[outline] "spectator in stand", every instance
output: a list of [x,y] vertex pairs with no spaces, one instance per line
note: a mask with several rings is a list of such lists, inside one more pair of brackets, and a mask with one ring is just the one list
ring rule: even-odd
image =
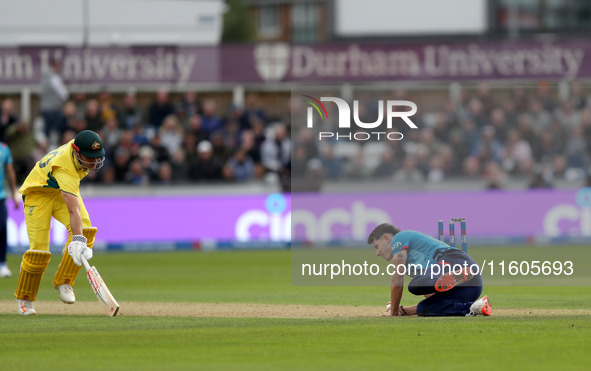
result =
[[307,164],[311,159],[307,156],[305,148],[296,146],[294,149],[294,154],[291,160],[291,165],[290,172],[292,181],[297,181],[299,182],[305,178],[307,173]]
[[281,124],[275,124],[273,127],[273,136],[264,141],[261,147],[261,160],[263,165],[268,172],[273,172],[279,174],[281,174],[290,163],[291,149],[291,140],[288,138],[285,125]]
[[184,136],[182,147],[187,164],[192,164],[196,161],[198,156],[197,153],[197,144],[203,141],[198,141],[195,135],[190,133]]
[[[338,179],[343,174],[344,168],[343,159],[334,156],[334,151],[332,145],[328,145],[323,148],[322,153],[321,159],[323,168],[324,168],[326,177],[330,179]],[[375,177],[380,177],[379,172],[376,168]]]
[[403,167],[395,172],[392,179],[396,182],[407,183],[420,183],[425,180],[425,176],[418,170],[417,165],[416,159],[410,156],[406,157],[403,163]]
[[435,155],[429,159],[429,168],[427,172],[426,180],[430,183],[438,183],[442,182],[445,178],[444,164],[442,157]]
[[471,152],[471,156],[475,156],[479,158],[481,163],[486,163],[492,161],[500,163],[502,156],[503,146],[495,137],[495,129],[491,126],[485,126],[482,130],[480,140],[473,144]]
[[137,123],[130,129],[123,129],[123,133],[130,136],[132,142],[137,143],[141,145],[148,144],[150,143],[150,138],[149,140],[148,135],[154,133],[149,133],[141,123]]
[[200,181],[213,181],[222,179],[222,164],[217,161],[213,156],[213,151],[212,144],[208,141],[202,141],[197,145],[198,159],[192,164],[189,175],[191,180]]
[[64,104],[62,113],[63,117],[63,121],[62,126],[65,130],[69,130],[77,132],[84,130],[85,129],[79,130],[81,127],[81,120],[83,123],[83,119],[79,118],[76,111],[76,105],[71,101],[69,101]]
[[494,98],[491,93],[490,84],[487,82],[479,82],[476,95],[478,100],[481,102],[483,112],[486,116],[490,114],[494,107],[496,107],[496,103]]
[[503,155],[502,166],[505,171],[512,174],[527,174],[532,170],[531,167],[533,163],[533,157],[531,148],[528,142],[521,139],[519,131],[515,129],[513,129],[508,132],[508,138],[504,149],[503,150]]
[[504,188],[505,183],[506,179],[506,175],[503,171],[498,163],[491,161],[487,163],[484,175],[484,179],[485,179],[487,183],[486,188],[489,190],[496,190]]
[[157,131],[160,127],[167,116],[174,114],[174,107],[169,98],[169,93],[167,89],[163,88],[158,91],[155,101],[150,105],[148,112],[148,125],[152,127]]
[[117,146],[120,141],[122,136],[122,132],[119,128],[118,121],[114,118],[110,118],[112,119],[108,119],[103,127],[100,131],[99,134],[103,140],[103,144],[106,152],[111,153],[113,149]]
[[562,124],[562,126],[569,130],[574,127],[581,125],[581,118],[579,112],[573,109],[571,101],[566,100],[561,103],[560,109],[558,107],[554,113],[555,118]]
[[169,155],[174,153],[181,148],[182,143],[184,135],[184,133],[178,119],[175,115],[169,115],[164,119],[163,123],[158,132],[158,136],[160,140],[161,145],[167,149]]
[[260,149],[266,140],[265,127],[262,121],[259,120],[255,120],[252,124],[252,131],[254,135],[255,147]]
[[465,158],[462,165],[463,171],[463,175],[470,179],[479,179],[481,172],[481,165],[479,159],[475,157],[470,156]]
[[110,93],[105,86],[99,94],[98,101],[100,106],[101,118],[102,121],[105,122],[110,119],[116,118],[118,110],[117,106],[116,106]]
[[502,107],[505,118],[505,122],[507,127],[515,127],[518,123],[520,113],[517,109],[516,103],[510,99],[506,99],[503,103],[503,107]]
[[0,106],[0,142],[7,142],[6,133],[10,127],[18,122],[18,118],[14,113],[14,105],[12,99],[5,99]]
[[551,177],[549,172],[544,171],[544,169],[540,166],[536,166],[533,170],[533,174],[528,187],[530,189],[549,189],[553,188],[552,181]]
[[116,147],[113,157],[114,158],[113,165],[114,173],[114,177],[117,182],[126,182],[126,175],[129,169],[129,166],[132,159],[130,152],[128,148],[123,146]]
[[491,112],[490,117],[490,121],[491,125],[495,130],[495,138],[503,143],[507,141],[507,133],[509,129],[503,109],[499,108],[494,108]]
[[229,119],[224,123],[224,127],[222,131],[224,145],[230,149],[235,149],[239,147],[240,131],[239,122],[234,119]]
[[197,143],[208,139],[208,135],[203,128],[202,121],[202,117],[199,115],[193,115],[189,120],[188,125],[187,134],[190,134],[194,136]]
[[542,132],[550,127],[552,122],[552,116],[549,112],[545,110],[541,102],[536,99],[532,99],[530,103],[528,112],[531,117],[533,131],[534,130],[538,135]]
[[553,112],[556,108],[557,104],[556,103],[556,99],[552,93],[550,84],[546,81],[542,81],[538,83],[537,92],[536,90],[535,98],[541,102],[544,109],[549,112]]
[[243,111],[243,114],[240,120],[240,129],[243,130],[252,128],[252,121],[257,120],[266,123],[267,121],[267,116],[264,110],[260,104],[259,97],[255,94],[251,93],[246,96],[245,103],[245,107]]
[[534,158],[539,158],[540,150],[540,138],[533,129],[531,122],[531,116],[526,113],[519,115],[518,121],[518,125],[520,137],[528,143],[531,149]]
[[[396,164],[393,158],[393,151],[391,148],[387,148],[381,153],[380,161],[376,167],[373,171],[373,177],[380,178],[391,178],[397,169]],[[326,174],[330,177],[329,172],[329,166],[325,165]]]
[[256,144],[254,131],[250,130],[242,131],[240,139],[240,144],[239,148],[245,150],[248,157],[252,158],[255,163],[261,163],[261,158],[260,147]]
[[212,99],[207,99],[204,103],[203,109],[202,122],[202,127],[208,138],[214,131],[221,130],[223,126],[222,121],[216,114],[216,102]]
[[187,181],[189,172],[189,167],[184,150],[180,149],[172,156],[170,164],[172,169],[172,179],[174,183],[181,183]]
[[139,159],[144,173],[148,178],[150,182],[157,181],[159,176],[159,164],[155,158],[155,152],[149,145],[145,145],[140,147],[139,154]]
[[149,176],[145,172],[139,159],[133,159],[130,164],[128,172],[125,175],[125,179],[126,183],[133,185],[145,186],[149,185],[150,181]]
[[570,129],[570,134],[567,140],[566,146],[564,154],[565,154],[567,160],[567,164],[568,168],[575,169],[584,169],[589,165],[588,156],[588,148],[583,134],[583,130],[581,126],[575,126]]
[[564,152],[566,147],[569,136],[569,129],[562,125],[562,123],[557,120],[553,120],[549,129],[548,130],[552,133],[553,139],[556,143],[560,152]]
[[155,158],[157,162],[166,162],[170,161],[171,157],[171,153],[170,153],[168,148],[164,146],[161,142],[161,138],[159,136],[155,136],[153,139],[146,144],[149,144],[154,151],[155,155]]
[[551,166],[552,168],[552,174],[555,180],[556,179],[562,180],[566,179],[567,175],[567,161],[564,155],[556,155],[552,160]]
[[210,141],[212,145],[213,151],[213,156],[220,164],[225,164],[233,154],[232,148],[226,146],[224,142],[224,137],[222,131],[217,131],[212,133]]
[[477,98],[472,98],[469,103],[468,110],[467,114],[465,118],[469,119],[474,122],[477,128],[479,129],[490,124],[488,117],[488,115],[484,112],[484,108],[482,102]]
[[516,87],[511,93],[510,101],[514,102],[516,107],[517,112],[523,112],[527,111],[529,106],[530,106],[531,100],[524,88],[520,87]]
[[173,174],[173,169],[170,163],[166,162],[162,162],[159,167],[157,179],[154,181],[160,184],[166,185],[170,185],[174,183]]
[[41,106],[41,114],[43,118],[45,126],[45,135],[50,141],[53,135],[61,136],[64,130],[62,126],[63,122],[62,113],[62,107],[68,98],[69,93],[60,75],[61,69],[61,65],[60,61],[54,58],[50,58],[49,67],[42,77],[41,82],[40,102]]
[[73,94],[73,98],[72,102],[73,102],[76,108],[76,115],[79,121],[80,120],[84,120],[84,119],[86,108],[87,101],[85,93],[81,92],[77,92]]
[[186,130],[188,120],[193,116],[202,114],[202,105],[195,92],[191,90],[190,91],[186,91],[180,101],[176,104],[175,108],[175,112],[183,126]]
[[451,131],[448,123],[446,120],[446,116],[444,112],[440,112],[436,114],[433,132],[434,135],[437,140],[443,142],[448,142]]
[[581,83],[578,81],[572,81],[570,87],[570,93],[569,100],[573,108],[578,111],[585,109],[587,106],[587,97],[584,95]]
[[466,158],[470,155],[471,149],[470,150],[471,143],[467,142],[464,135],[461,130],[453,130],[450,134],[450,139],[448,143],[452,149],[453,147],[452,155],[453,159],[452,161],[452,165],[449,172],[453,175],[460,175],[462,171],[463,164]]
[[103,128],[103,122],[101,118],[100,105],[96,99],[92,99],[87,102],[86,107],[85,115],[86,129],[98,132]]
[[224,168],[224,177],[227,179],[234,180],[240,182],[248,181],[254,178],[255,172],[255,165],[252,159],[248,157],[244,150],[239,149],[235,151],[233,156],[229,159]]
[[118,109],[117,115],[118,121],[123,128],[130,129],[136,125],[142,123],[142,118],[143,114],[141,108],[138,106],[135,94],[134,92],[128,92],[124,97],[122,107]]
[[471,147],[475,143],[477,142],[480,136],[479,131],[476,127],[475,122],[469,119],[461,121],[461,130],[460,130],[462,134],[463,140],[467,145]]

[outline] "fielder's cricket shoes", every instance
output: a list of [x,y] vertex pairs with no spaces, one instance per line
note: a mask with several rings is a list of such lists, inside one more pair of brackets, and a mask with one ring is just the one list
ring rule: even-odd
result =
[[37,314],[33,306],[33,302],[32,302],[28,300],[22,300],[16,299],[17,302],[19,306],[18,313],[25,316],[30,315],[35,315]]
[[74,304],[76,300],[74,292],[72,287],[68,284],[64,284],[57,287],[57,288],[60,294],[60,298],[64,303],[69,304]]
[[0,266],[0,278],[6,278],[11,277],[12,273],[9,269],[5,264],[1,265]]
[[460,284],[470,280],[475,276],[471,273],[469,268],[465,268],[458,272],[449,272],[443,275],[436,281],[435,286],[435,290],[438,292],[443,292],[447,291]]
[[479,315],[488,316],[492,315],[492,307],[489,301],[487,296],[485,296],[480,299],[476,301],[471,305],[470,310],[470,312],[465,316],[475,316]]

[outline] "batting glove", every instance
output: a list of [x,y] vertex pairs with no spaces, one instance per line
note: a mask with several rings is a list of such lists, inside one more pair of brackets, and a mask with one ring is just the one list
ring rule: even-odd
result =
[[68,252],[72,258],[73,262],[78,266],[82,266],[82,255],[88,260],[92,259],[93,254],[91,249],[86,246],[86,242],[87,240],[84,236],[80,235],[75,235],[72,238],[72,242],[68,246]]

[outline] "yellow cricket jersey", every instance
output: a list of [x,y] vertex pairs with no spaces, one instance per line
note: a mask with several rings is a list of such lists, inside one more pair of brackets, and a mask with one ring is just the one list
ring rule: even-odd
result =
[[25,180],[19,191],[21,194],[26,195],[31,192],[53,189],[58,189],[64,192],[79,196],[79,189],[80,181],[89,173],[80,166],[74,154],[73,147],[74,140],[71,141],[45,155],[35,166],[31,171]]

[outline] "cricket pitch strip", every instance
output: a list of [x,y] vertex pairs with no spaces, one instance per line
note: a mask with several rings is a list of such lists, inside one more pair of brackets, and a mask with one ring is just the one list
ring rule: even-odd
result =
[[[383,310],[382,306],[347,306],[325,305],[273,304],[231,303],[181,303],[159,302],[120,302],[121,308],[118,316],[157,316],[180,317],[226,317],[249,318],[363,318],[378,317]],[[104,315],[104,308],[97,301],[79,302],[72,305],[68,305],[58,301],[39,301],[34,303],[38,315]],[[530,309],[499,308],[493,306],[493,317],[564,316],[591,316],[591,309],[567,309],[563,308],[545,309],[538,308]],[[0,313],[17,315],[17,306],[15,300],[0,300]]]

